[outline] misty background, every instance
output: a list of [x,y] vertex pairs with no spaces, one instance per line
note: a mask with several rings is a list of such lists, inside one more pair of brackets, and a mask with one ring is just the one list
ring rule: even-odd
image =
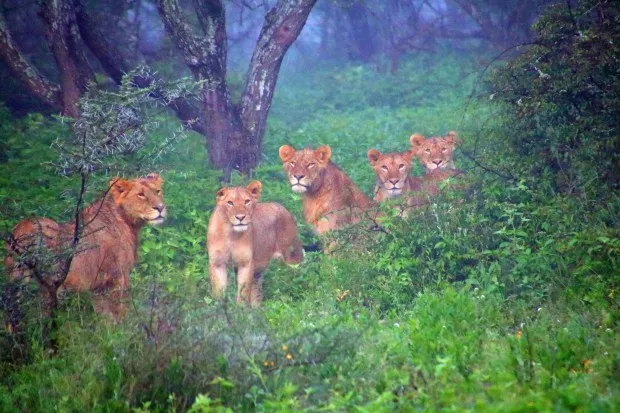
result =
[[[492,1],[467,0],[447,1],[389,0],[379,1],[357,0],[319,0],[313,8],[303,30],[286,55],[281,78],[302,76],[311,69],[328,65],[351,63],[367,65],[387,75],[396,73],[403,58],[408,55],[425,55],[438,57],[447,50],[484,58],[528,42],[531,37],[530,26],[545,6],[553,2],[542,0],[516,1]],[[86,1],[80,2],[105,32],[105,37],[131,65],[146,64],[155,68],[162,74],[171,78],[191,75],[179,51],[167,35],[154,1],[145,0]],[[228,57],[227,68],[232,81],[232,93],[240,93],[240,89],[266,13],[276,4],[275,0],[225,0]],[[59,74],[46,39],[39,3],[33,0],[3,0],[0,6],[10,32],[20,49],[42,74],[57,82]],[[0,97],[14,113],[23,115],[29,111],[54,112],[29,94],[0,60]],[[97,84],[112,83],[95,57],[91,53],[88,60],[99,74]],[[198,24],[191,1],[182,0],[180,4],[191,24],[197,28]]]

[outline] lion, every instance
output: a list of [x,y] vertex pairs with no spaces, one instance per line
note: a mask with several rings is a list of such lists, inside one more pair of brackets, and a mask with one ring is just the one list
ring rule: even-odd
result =
[[[453,153],[457,143],[457,132],[451,130],[446,136],[426,138],[418,132],[410,137],[411,150],[419,160],[425,169],[425,173],[421,179],[420,188],[422,193],[428,196],[438,195],[440,188],[440,183],[450,178],[459,176],[464,174],[464,171],[454,168]],[[419,201],[412,200],[413,204]]]
[[364,211],[368,210],[374,204],[352,181],[341,169],[330,160],[331,154],[331,149],[328,145],[321,146],[314,150],[309,148],[296,151],[291,145],[284,145],[279,148],[279,155],[293,191],[302,195],[303,211],[305,219],[319,235],[349,224],[359,222]]
[[404,193],[420,190],[420,179],[409,175],[412,167],[412,159],[414,155],[413,151],[408,151],[401,153],[382,153],[375,149],[370,149],[367,154],[369,162],[376,175],[376,180],[374,200],[378,202],[384,202],[385,200],[399,197]]
[[[66,277],[62,283],[62,288],[75,292],[94,291],[94,303],[96,311],[112,317],[116,322],[125,314],[126,309],[122,299],[126,297],[130,286],[129,275],[136,261],[139,242],[139,231],[145,224],[156,225],[163,223],[167,215],[167,209],[164,203],[162,190],[163,180],[158,174],[152,173],[145,177],[132,180],[117,178],[113,179],[106,194],[83,210],[81,216],[83,228]],[[9,253],[5,259],[5,267],[9,270],[11,279],[28,278],[41,271],[41,267],[46,266],[42,274],[38,274],[41,287],[50,289],[50,277],[57,277],[72,245],[75,229],[75,222],[59,224],[48,218],[31,218],[22,221],[15,226],[7,246]],[[53,260],[39,258],[41,247],[50,252]],[[48,279],[42,280],[43,275]]]
[[299,264],[303,259],[303,249],[299,239],[295,220],[287,209],[278,203],[272,202],[259,203],[262,187],[260,181],[252,181],[245,187],[221,187],[216,194],[216,206],[210,218],[207,233],[207,248],[209,259],[209,274],[214,296],[219,299],[227,288],[227,266],[231,259],[238,268],[237,279],[237,302],[251,305],[254,308],[262,303],[262,273],[272,259],[282,258],[286,264]]

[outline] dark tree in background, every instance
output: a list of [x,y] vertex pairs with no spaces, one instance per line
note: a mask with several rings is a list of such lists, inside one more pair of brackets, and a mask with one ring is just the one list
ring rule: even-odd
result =
[[540,14],[541,8],[553,2],[548,0],[452,0],[480,26],[483,36],[494,46],[499,49],[505,49],[528,41],[532,36],[530,29],[531,25]]
[[[267,11],[250,63],[241,97],[236,103],[232,101],[227,78],[227,35],[224,2],[220,0],[193,0],[192,4],[196,19],[191,19],[185,14],[178,0],[158,0],[155,5],[173,43],[180,51],[185,64],[195,79],[202,82],[201,102],[197,107],[182,98],[172,102],[170,106],[187,126],[205,135],[211,165],[229,172],[233,168],[247,173],[258,165],[266,123],[283,57],[301,31],[316,0],[281,0]],[[43,0],[39,11],[50,50],[54,58],[58,80],[52,80],[42,74],[29,61],[13,39],[4,15],[0,12],[0,57],[16,79],[32,94],[61,114],[75,118],[79,117],[78,101],[90,83],[95,81],[93,66],[101,67],[114,82],[119,83],[122,76],[136,65],[122,50],[128,48],[135,49],[135,37],[123,45],[110,41],[103,19],[91,16],[88,2],[77,0]],[[136,87],[147,87],[154,79],[135,78]],[[134,18],[140,9],[140,2],[133,1]],[[88,61],[86,49],[95,57],[97,61]],[[129,2],[118,1],[119,5],[127,7]],[[191,24],[194,20],[198,22],[199,29]]]
[[[439,42],[448,43],[460,50],[469,39],[481,41],[497,50],[503,50],[528,41],[531,37],[530,26],[545,6],[554,1],[550,0],[396,0],[373,1],[367,0],[331,0],[319,4],[316,9],[323,17],[323,21],[326,26],[321,29],[321,50],[326,51],[328,43],[333,48],[339,48],[339,53],[351,59],[366,63],[373,61],[388,60],[392,71],[397,70],[400,58],[407,53],[434,52]],[[334,56],[338,53],[328,51],[329,55]]]

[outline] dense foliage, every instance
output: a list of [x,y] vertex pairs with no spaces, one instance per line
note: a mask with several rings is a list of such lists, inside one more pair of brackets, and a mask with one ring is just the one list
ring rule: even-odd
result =
[[557,189],[573,193],[585,191],[598,193],[601,179],[614,189],[619,186],[620,120],[620,17],[616,1],[579,1],[574,8],[567,7],[571,2],[554,5],[535,25],[536,37],[532,45],[496,75],[493,83],[494,97],[508,103],[508,115],[515,120],[512,133],[507,134],[512,145],[523,155],[523,159],[537,176],[551,174],[555,176]]
[[[139,263],[132,275],[133,310],[121,325],[109,325],[93,312],[87,296],[69,295],[64,302],[57,354],[50,354],[41,344],[36,307],[31,311],[26,346],[10,333],[0,329],[0,411],[170,411],[191,409],[196,412],[264,411],[342,411],[375,412],[441,410],[468,411],[616,411],[620,403],[620,359],[618,289],[620,238],[617,223],[620,199],[614,191],[598,191],[597,199],[557,191],[554,173],[528,178],[529,146],[505,145],[506,140],[515,142],[514,125],[519,123],[526,137],[536,125],[522,124],[535,116],[550,136],[560,136],[563,127],[545,106],[516,118],[510,106],[495,99],[470,99],[480,68],[465,56],[441,57],[408,59],[394,76],[380,74],[360,65],[319,70],[300,76],[285,74],[276,95],[262,162],[253,177],[263,182],[263,199],[281,202],[295,215],[305,245],[318,241],[303,222],[299,197],[289,190],[276,150],[284,142],[297,147],[331,144],[335,160],[370,195],[375,179],[365,157],[372,146],[383,151],[406,150],[411,132],[435,135],[458,129],[463,147],[456,154],[456,165],[467,171],[469,186],[465,191],[446,191],[432,203],[406,219],[387,216],[381,232],[355,226],[335,236],[349,240],[335,254],[307,253],[304,263],[294,268],[274,262],[266,272],[264,309],[245,312],[234,305],[215,303],[210,297],[204,242],[206,227],[220,173],[207,167],[200,136],[190,135],[160,161],[171,219],[165,226],[143,230]],[[48,146],[67,129],[61,123],[35,115],[16,120],[1,110],[0,144],[6,149],[0,168],[0,197],[3,231],[28,213],[59,218],[66,206],[61,194],[76,183],[60,177],[44,166],[57,158]],[[161,126],[149,135],[153,145],[164,141],[179,126],[168,117],[157,113]],[[542,70],[554,78],[558,66],[552,60]],[[566,107],[551,95],[538,94],[561,109]],[[589,187],[608,188],[598,177]],[[245,183],[245,177],[233,176],[234,184]],[[498,77],[515,70],[509,65]],[[12,357],[20,344],[20,358]]]

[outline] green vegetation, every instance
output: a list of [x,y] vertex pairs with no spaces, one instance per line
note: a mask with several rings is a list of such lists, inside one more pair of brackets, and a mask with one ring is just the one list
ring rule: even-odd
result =
[[[489,97],[491,89],[470,100],[481,68],[463,56],[409,59],[393,77],[361,66],[324,69],[302,76],[283,76],[273,105],[262,165],[253,176],[263,182],[263,199],[281,202],[296,216],[305,245],[318,241],[303,222],[299,197],[289,190],[276,151],[284,142],[299,147],[332,144],[334,160],[370,195],[375,180],[366,160],[366,149],[405,150],[412,132],[436,135],[453,129],[459,131],[463,148],[456,153],[456,165],[468,172],[470,187],[463,193],[448,191],[406,219],[387,217],[383,223],[386,232],[354,228],[336,235],[350,240],[334,256],[307,252],[304,264],[294,268],[274,262],[266,274],[264,308],[246,312],[231,304],[217,304],[211,299],[204,246],[207,219],[214,204],[219,172],[207,168],[202,141],[192,134],[161,161],[170,220],[165,226],[144,229],[139,262],[132,275],[133,309],[122,325],[111,325],[98,318],[86,297],[73,295],[64,300],[58,354],[50,354],[41,344],[36,308],[32,311],[26,348],[17,359],[12,335],[2,330],[0,364],[0,411],[178,411],[210,412],[249,411],[338,411],[371,412],[443,410],[462,411],[615,411],[620,405],[620,357],[618,296],[620,236],[617,224],[620,200],[595,169],[583,192],[557,191],[555,172],[530,169],[529,156],[513,144],[521,134],[535,133],[513,119],[510,105]],[[1,111],[0,147],[8,149],[0,169],[0,204],[6,213],[1,223],[6,231],[20,217],[32,214],[66,218],[65,191],[76,183],[48,172],[44,165],[55,158],[48,144],[67,131],[61,123],[35,115],[18,120]],[[161,115],[161,127],[151,138],[159,143],[178,125]],[[560,136],[559,124],[548,121],[549,136]],[[546,119],[547,108],[543,104],[536,113]],[[232,176],[235,184],[245,183],[243,176]],[[554,67],[538,68],[554,76]]]

